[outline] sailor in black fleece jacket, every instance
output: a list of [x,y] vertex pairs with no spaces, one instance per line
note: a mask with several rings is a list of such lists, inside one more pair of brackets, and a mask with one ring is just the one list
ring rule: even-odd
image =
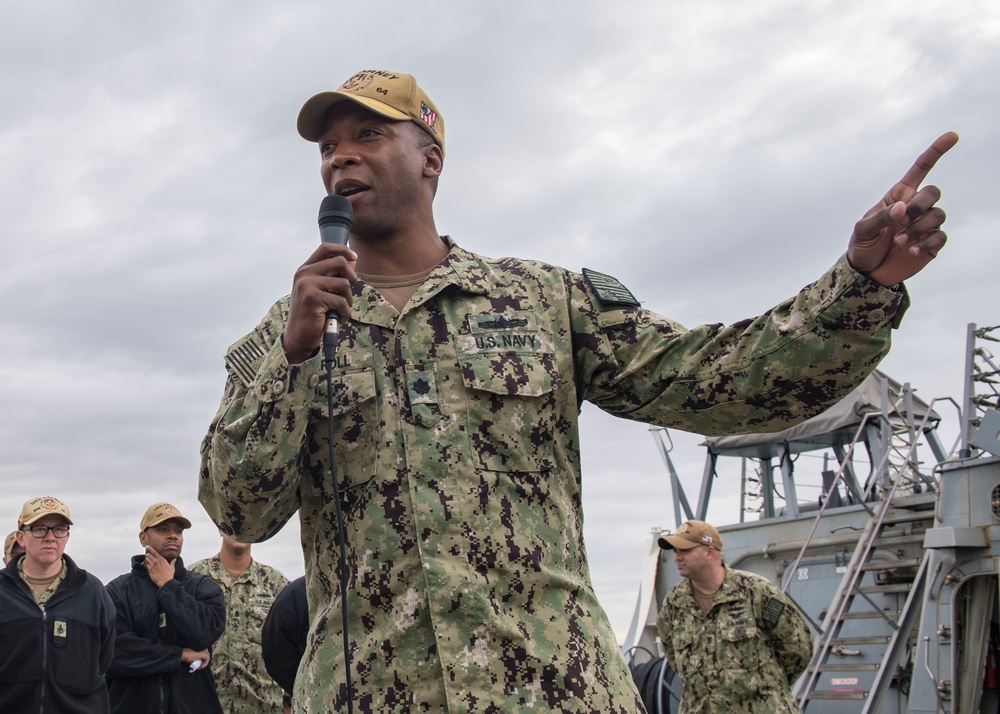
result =
[[[0,573],[0,713],[38,712],[58,714],[101,714],[109,711],[109,698],[103,675],[111,664],[115,640],[115,608],[98,578],[78,567],[64,551],[72,522],[65,504],[51,497],[40,497],[26,502],[19,521],[18,538],[27,551],[11,559]],[[38,536],[31,534],[32,529],[45,534]]]
[[132,570],[108,583],[107,590],[117,609],[117,639],[114,660],[108,674],[113,714],[222,714],[209,664],[211,646],[219,637],[225,628],[225,602],[221,588],[210,577],[186,571],[180,556],[184,530],[192,524],[173,507],[162,503],[149,507],[142,521],[140,539],[147,552],[132,558]]

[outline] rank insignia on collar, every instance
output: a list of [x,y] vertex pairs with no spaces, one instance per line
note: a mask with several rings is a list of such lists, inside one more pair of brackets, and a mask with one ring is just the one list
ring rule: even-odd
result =
[[433,371],[412,371],[408,370],[406,374],[407,385],[411,404],[433,404],[437,403],[435,375]]
[[628,288],[614,277],[585,268],[582,272],[585,279],[595,294],[602,307],[637,307],[641,305]]

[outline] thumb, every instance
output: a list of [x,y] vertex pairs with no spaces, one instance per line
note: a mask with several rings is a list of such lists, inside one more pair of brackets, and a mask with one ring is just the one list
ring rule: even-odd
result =
[[900,225],[906,214],[906,203],[898,201],[874,213],[867,216],[857,223],[855,227],[855,239],[861,242],[869,242],[875,240],[885,229]]

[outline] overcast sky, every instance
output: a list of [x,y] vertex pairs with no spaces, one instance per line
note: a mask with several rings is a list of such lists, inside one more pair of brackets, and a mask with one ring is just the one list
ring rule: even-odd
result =
[[[954,129],[962,139],[931,176],[942,191],[950,243],[931,267],[908,283],[913,302],[882,369],[918,388],[921,397],[960,396],[965,324],[997,324],[1000,219],[998,206],[1000,7],[995,0],[941,2],[883,0],[591,2],[587,1],[422,2],[157,3],[0,0],[0,415],[0,521],[13,527],[22,502],[35,495],[55,495],[69,503],[76,524],[67,551],[104,581],[128,569],[142,511],[155,501],[171,501],[195,522],[183,549],[188,563],[217,551],[219,537],[196,499],[199,443],[222,395],[225,348],[254,327],[317,243],[316,214],[322,195],[316,147],[297,136],[294,120],[303,101],[366,68],[413,72],[446,118],[448,153],[436,205],[437,226],[469,249],[490,256],[512,255],[613,274],[648,307],[690,326],[757,315],[819,276],[842,254],[853,225],[938,134]],[[587,406],[583,416],[585,529],[595,587],[620,635],[626,631],[635,601],[644,545],[651,528],[673,526],[666,473],[647,427],[615,419]],[[293,577],[303,572],[295,523],[253,553]],[[698,437],[677,438],[674,457],[695,498],[703,459]],[[735,482],[716,485],[716,524],[738,520]]]

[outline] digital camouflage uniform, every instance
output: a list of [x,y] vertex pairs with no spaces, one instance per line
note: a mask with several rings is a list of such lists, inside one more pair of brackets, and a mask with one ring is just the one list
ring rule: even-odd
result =
[[[674,322],[641,308],[621,285],[592,274],[603,300],[583,275],[534,262],[477,257],[446,239],[452,248],[399,313],[368,285],[356,283],[351,320],[343,323],[333,377],[336,460],[347,536],[349,629],[357,712],[640,712],[641,704],[607,618],[592,588],[583,540],[578,415],[585,399],[613,415],[708,434],[784,428],[832,405],[866,377],[889,347],[889,327],[904,297],[860,277],[843,259],[815,284],[755,321],[685,330]],[[321,355],[290,367],[279,342],[289,301],[277,302],[258,327],[226,353],[229,376],[223,399],[202,448],[199,498],[219,527],[243,541],[272,537],[298,508],[313,626],[294,692],[295,703],[306,712],[338,711],[345,703],[335,515],[327,458],[327,402]]]
[[678,673],[684,688],[680,714],[797,714],[799,710],[791,694],[791,687],[807,666],[812,654],[813,638],[805,620],[794,604],[766,578],[726,567],[725,579],[708,614],[703,614],[692,593],[690,581],[686,579],[669,592],[658,615],[657,626],[668,664]]
[[217,556],[199,561],[190,567],[190,571],[207,575],[216,581],[224,592],[226,607],[226,629],[213,646],[210,665],[215,681],[220,703],[225,714],[254,714],[266,712],[281,712],[281,688],[266,672],[261,653],[261,635],[263,623],[274,600],[289,581],[280,571],[252,560],[248,569],[236,577],[232,576]]

